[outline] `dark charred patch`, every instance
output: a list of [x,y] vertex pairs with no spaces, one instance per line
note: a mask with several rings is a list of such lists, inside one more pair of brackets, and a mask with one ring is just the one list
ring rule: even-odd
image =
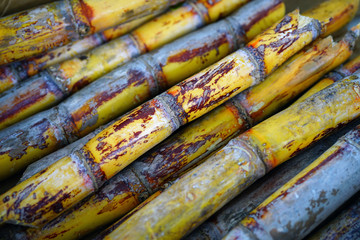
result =
[[80,57],[79,55],[79,59],[83,61],[83,60],[87,60],[88,58],[89,57],[85,55],[81,55]]
[[201,56],[205,57],[211,51],[215,49],[216,49],[217,53],[218,56],[219,52],[219,47],[224,44],[228,43],[228,40],[226,34],[222,34],[219,38],[214,41],[209,45],[206,43],[202,46],[198,48],[192,49],[186,49],[172,56],[170,56],[167,62],[169,63],[178,62],[186,62],[196,57]]
[[339,189],[334,189],[331,191],[331,195],[336,196],[339,191]]

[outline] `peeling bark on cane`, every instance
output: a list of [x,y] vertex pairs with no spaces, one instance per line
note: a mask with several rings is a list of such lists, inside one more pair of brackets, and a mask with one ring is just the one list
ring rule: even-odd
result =
[[[267,1],[259,0],[251,3],[238,11],[234,15],[223,21],[207,27],[175,41],[148,55],[142,56],[130,63],[115,70],[72,96],[57,107],[34,116],[0,132],[0,147],[8,151],[1,151],[2,166],[9,164],[1,170],[0,179],[6,177],[27,165],[27,161],[34,161],[78,138],[84,136],[99,126],[109,121],[171,86],[222,58],[233,51],[255,33],[259,33],[268,26],[281,18],[284,13],[284,4],[278,0]],[[56,139],[45,132],[54,132],[54,129],[64,129]],[[44,120],[49,123],[50,119],[54,119],[48,126],[39,123]],[[42,143],[49,137],[48,146]],[[33,137],[33,133],[41,133],[39,137]],[[60,94],[54,85],[54,94]],[[40,151],[32,152],[33,148],[40,148]],[[23,132],[27,128],[30,132]],[[46,95],[51,96],[49,91]],[[257,6],[261,2],[261,7]],[[39,124],[34,124],[38,120]]]
[[[208,160],[184,176],[154,200],[131,217],[104,239],[117,239],[120,235],[122,239],[129,239],[149,237],[161,239],[171,238],[178,239],[197,226],[218,209],[268,171],[295,155],[301,150],[339,126],[348,122],[360,115],[360,97],[359,92],[360,86],[359,79],[360,72],[307,99],[304,103],[294,105],[257,125],[231,141]],[[319,116],[320,111],[324,113]]]
[[333,146],[316,160],[263,202],[235,227],[224,239],[228,240],[235,239],[286,239],[303,238],[320,223],[355,193],[360,190],[360,176],[358,173],[360,170],[360,126],[351,131],[342,138]]
[[[130,112],[118,121],[104,130],[91,140],[80,150],[57,162],[57,164],[74,161],[79,161],[86,165],[88,173],[92,181],[92,185],[86,185],[84,179],[79,176],[72,176],[76,172],[70,172],[67,178],[74,178],[73,182],[78,188],[68,188],[61,186],[54,188],[53,184],[56,179],[48,179],[55,165],[50,166],[40,174],[36,175],[21,183],[0,197],[8,200],[0,204],[0,210],[1,222],[11,221],[27,225],[40,226],[54,218],[63,210],[67,209],[102,185],[106,181],[145,152],[166,138],[181,125],[193,120],[208,112],[243,90],[261,81],[264,76],[269,74],[278,66],[285,62],[289,57],[319,36],[321,32],[321,25],[317,20],[302,16],[296,11],[289,14],[278,23],[257,37],[244,48],[239,50],[206,69],[173,87],[167,91]],[[27,198],[38,191],[50,193],[51,198],[47,198],[39,192],[40,199],[36,202]],[[26,196],[13,197],[13,191],[21,192],[28,189]],[[56,212],[51,209],[54,204],[61,205],[61,210]],[[63,196],[68,196],[67,201],[62,200]],[[17,203],[15,209],[9,207]],[[35,211],[26,211],[26,209],[35,209]],[[77,196],[74,191],[80,192]],[[45,197],[46,201],[40,202]]]
[[108,0],[104,1],[90,0],[73,0],[69,1],[58,1],[25,11],[20,12],[0,19],[0,56],[0,65],[24,59],[38,54],[52,48],[61,46],[70,42],[86,36],[134,19],[145,16],[154,11],[165,8],[182,1],[178,0],[164,0],[148,1],[144,0],[128,1]]
[[[224,16],[247,2],[249,0],[222,0],[218,1],[214,4],[209,4],[204,0],[198,0],[194,2],[185,3],[180,7],[166,13],[158,17],[134,30],[129,34],[113,40],[103,45],[98,47],[87,53],[61,63],[50,67],[45,71],[47,76],[46,82],[50,82],[52,86],[57,84],[59,93],[55,98],[51,98],[51,90],[45,84],[40,88],[33,88],[27,83],[21,84],[5,93],[0,98],[0,130],[15,123],[38,112],[46,109],[59,102],[70,94],[74,93],[117,67],[142,54],[170,42],[175,39],[207,24],[216,21],[220,16]],[[40,81],[44,81],[42,74],[38,74],[28,81],[36,82]]]

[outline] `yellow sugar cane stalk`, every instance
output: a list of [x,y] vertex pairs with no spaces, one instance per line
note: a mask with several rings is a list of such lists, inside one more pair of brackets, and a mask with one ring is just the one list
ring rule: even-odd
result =
[[45,51],[68,43],[83,37],[106,29],[147,15],[154,11],[158,11],[165,8],[182,1],[180,0],[158,0],[154,1],[138,0],[131,1],[117,0],[76,0],[66,1],[62,0],[51,3],[4,17],[0,19],[0,65],[24,59],[38,54]]
[[[260,119],[261,114],[267,115],[270,111],[264,111],[257,114],[255,119],[251,119],[252,112],[243,114],[245,107],[240,105],[244,97],[252,98],[251,90],[245,96],[241,93],[230,101],[190,124],[160,144],[133,163],[125,170],[119,173],[114,177],[93,196],[87,200],[75,205],[72,209],[40,229],[29,229],[20,237],[30,239],[45,239],[51,236],[55,236],[59,239],[69,239],[73,236],[80,236],[99,226],[109,223],[122,215],[135,206],[141,199],[155,191],[182,172],[188,169],[191,165],[195,164],[224,141],[237,133],[243,131]],[[272,87],[266,82],[282,82],[284,86],[277,91],[276,98],[287,93],[294,98],[300,91],[294,88],[305,89],[311,80],[315,80],[330,69],[335,67],[347,58],[351,52],[350,49],[355,41],[347,42],[341,41],[335,45],[328,36],[328,38],[317,41],[307,49],[302,51],[293,57],[268,77],[260,86],[265,85],[262,89],[263,93],[271,92]],[[30,170],[25,172],[24,180],[28,178],[34,174],[44,169],[56,161],[69,154],[73,146],[68,147],[55,155],[51,154],[30,166]],[[123,179],[132,179],[132,185],[146,186],[147,191],[138,191],[128,187],[123,190],[115,186],[125,186],[129,183]],[[265,105],[276,111],[276,106],[281,107],[280,101],[271,101],[274,99],[266,98],[270,103]],[[95,133],[93,133],[77,144],[75,148],[80,149]],[[289,77],[289,69],[297,69],[296,73]],[[111,192],[112,199],[105,198],[101,199],[101,196],[111,195],[107,192]],[[258,99],[257,103],[253,101],[255,107],[262,99]],[[92,222],[95,217],[100,221]],[[129,201],[129,196],[132,196],[133,201]],[[118,193],[113,192],[116,187]],[[254,92],[259,95],[259,90]]]
[[181,6],[158,17],[134,30],[129,34],[96,48],[86,54],[78,56],[54,66],[49,67],[46,71],[32,77],[32,79],[21,84],[5,93],[0,98],[0,130],[38,112],[46,109],[56,104],[70,94],[75,92],[124,63],[141,54],[159,47],[208,23],[215,21],[221,16],[225,15],[247,2],[249,0],[221,0],[216,2],[216,4],[207,4],[207,0],[197,0],[193,2],[186,3]]
[[152,53],[143,56],[115,70],[72,96],[56,107],[25,120],[0,132],[0,179],[4,179],[30,163],[80,137],[84,136],[99,126],[104,124],[178,82],[217,61],[234,51],[255,33],[259,33],[273,23],[279,20],[284,14],[284,4],[279,0],[259,0],[251,3],[239,10],[232,16],[225,20],[197,31],[173,42]]
[[40,226],[59,215],[59,214],[84,198],[149,149],[163,140],[182,125],[195,119],[208,112],[243,90],[262,81],[263,77],[269,74],[278,66],[285,62],[289,57],[319,36],[321,32],[321,24],[317,20],[301,15],[296,11],[287,15],[279,22],[258,36],[245,47],[226,57],[215,64],[171,88],[167,91],[126,114],[118,121],[108,127],[91,140],[81,149],[63,158],[49,167],[11,189],[0,197],[4,201],[0,202],[0,222],[11,222],[31,226]]
[[270,196],[255,209],[234,228],[228,234],[224,239],[228,240],[237,239],[243,239],[246,235],[247,239],[286,239],[303,238],[327,217],[360,189],[360,176],[358,173],[360,169],[360,125],[348,133],[317,159],[306,168]]
[[294,105],[264,121],[232,140],[224,147],[202,164],[188,173],[146,206],[136,213],[104,239],[116,239],[120,237],[124,239],[156,238],[161,239],[179,239],[198,225],[242,191],[273,168],[297,154],[301,149],[305,148],[339,126],[352,120],[360,115],[360,72],[339,82],[301,103]]
[[100,33],[93,34],[82,39],[68,44],[62,47],[57,48],[26,60],[21,61],[1,66],[0,69],[0,93],[16,85],[21,81],[38,73],[42,70],[48,67],[70,59],[77,55],[82,54],[104,43],[123,35],[149,20],[158,14],[158,12],[153,12],[148,15],[117,26],[106,30]]

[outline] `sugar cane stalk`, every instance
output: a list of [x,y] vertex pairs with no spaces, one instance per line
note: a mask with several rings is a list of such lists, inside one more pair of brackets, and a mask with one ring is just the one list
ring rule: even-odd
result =
[[251,3],[238,11],[232,16],[225,20],[193,33],[170,44],[149,55],[142,56],[130,63],[117,69],[69,98],[58,106],[45,112],[36,115],[0,132],[0,160],[0,179],[4,179],[28,164],[80,137],[84,136],[99,126],[106,123],[125,112],[162,91],[215,62],[237,49],[237,47],[281,18],[285,11],[283,3],[278,0],[259,0]]
[[[73,236],[80,236],[97,227],[101,224],[106,224],[125,213],[129,209],[135,206],[140,200],[158,189],[181,172],[186,170],[191,165],[196,163],[212,150],[218,147],[221,141],[224,141],[239,132],[244,130],[256,122],[249,117],[245,117],[241,103],[242,97],[236,97],[191,124],[169,138],[132,164],[124,171],[113,177],[105,187],[101,187],[96,195],[81,203],[76,205],[73,209],[46,225],[41,229],[29,229],[26,234],[29,239],[45,239],[50,236],[56,236],[60,238],[69,239]],[[310,80],[314,81],[327,71],[340,63],[349,57],[355,38],[343,40],[338,43],[333,43],[330,36],[328,38],[316,41],[312,46],[296,55],[273,73],[261,85],[267,86],[261,88],[264,94],[271,91],[272,87],[265,82],[281,82],[284,86],[272,97],[276,98],[287,93],[293,97],[308,85]],[[69,151],[64,151],[56,156],[50,155],[34,164],[33,168],[38,172],[50,165],[55,161],[67,155]],[[147,191],[134,191],[130,194],[123,194],[131,187],[127,187],[122,192],[118,186],[130,185],[125,179],[135,179],[134,175],[138,178],[136,185],[146,186]],[[269,104],[264,104],[276,112],[276,106],[283,106],[278,101],[268,98]],[[104,197],[101,201],[99,196],[108,196],[111,191],[112,201]],[[269,111],[262,111],[256,115],[259,120],[261,114],[269,114]],[[95,217],[100,220],[96,222],[88,222],[83,219],[94,219]],[[289,69],[296,69],[297,72],[289,77]],[[76,145],[79,150],[85,144],[86,140]],[[27,172],[25,178],[29,177],[34,174],[33,170]],[[133,196],[134,201],[129,201],[129,195]],[[251,91],[244,96],[251,97]],[[260,102],[251,101],[256,106]],[[114,193],[114,188],[118,189],[118,194]],[[254,92],[259,95],[259,90]],[[134,180],[131,185],[135,185]]]
[[149,20],[159,13],[157,12],[153,12],[148,15],[117,26],[106,30],[100,33],[93,34],[82,39],[68,44],[62,47],[57,48],[26,60],[16,62],[6,65],[0,66],[0,93],[16,85],[23,80],[30,77],[51,66],[72,58],[77,55],[82,54],[104,43],[121,36]]
[[124,239],[128,239],[148,237],[163,239],[169,238],[178,239],[194,228],[247,187],[266,173],[283,162],[294,156],[300,151],[330,132],[331,130],[360,116],[359,73],[357,73],[307,99],[306,101],[294,105],[264,121],[232,140],[224,147],[211,157],[207,161],[191,171],[165,191],[153,201],[139,211],[121,225],[117,229],[107,236],[107,239],[115,239],[120,236]]
[[129,1],[107,0],[103,1],[89,0],[73,0],[69,1],[58,1],[25,11],[4,17],[0,19],[0,65],[24,59],[41,53],[49,49],[63,45],[83,37],[106,29],[147,15],[154,11],[165,8],[182,1],[180,0],[161,0],[151,1],[141,0]]
[[[301,15],[296,11],[289,14],[279,22],[258,36],[245,47],[226,57],[215,64],[171,88],[165,92],[128,113],[122,118],[101,132],[87,143],[82,149],[60,160],[54,164],[18,185],[1,196],[0,209],[1,222],[7,221],[32,226],[40,226],[52,219],[88,195],[145,152],[164,139],[181,126],[203,115],[245,89],[260,82],[278,66],[285,62],[289,57],[319,36],[321,32],[321,24],[317,20]],[[15,190],[17,194],[13,194]]]
[[360,126],[359,126],[347,134],[316,160],[268,198],[254,210],[234,228],[229,233],[224,239],[228,240],[233,239],[286,239],[303,238],[320,223],[355,193],[360,190],[360,176],[358,172],[360,168]]
[[183,4],[182,6],[166,13],[134,30],[129,34],[113,40],[87,53],[61,63],[61,64],[49,67],[46,71],[32,77],[31,80],[25,82],[10,90],[0,97],[0,130],[25,118],[50,107],[59,102],[69,95],[75,92],[124,63],[141,54],[159,47],[179,37],[211,22],[215,21],[221,16],[225,15],[234,10],[241,5],[245,4],[249,0],[221,0],[213,4],[207,4],[207,1],[201,0],[196,1]]

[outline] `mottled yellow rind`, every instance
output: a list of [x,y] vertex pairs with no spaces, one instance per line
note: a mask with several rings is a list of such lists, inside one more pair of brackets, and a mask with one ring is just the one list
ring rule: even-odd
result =
[[[35,226],[40,226],[54,218],[61,212],[68,208],[94,190],[91,178],[85,172],[85,168],[79,164],[77,159],[73,159],[73,155],[65,157],[49,167],[23,182],[17,185],[9,191],[0,196],[1,202],[0,208],[1,222],[9,222],[22,225]],[[32,210],[27,207],[31,205]],[[58,199],[59,204],[55,203]]]

